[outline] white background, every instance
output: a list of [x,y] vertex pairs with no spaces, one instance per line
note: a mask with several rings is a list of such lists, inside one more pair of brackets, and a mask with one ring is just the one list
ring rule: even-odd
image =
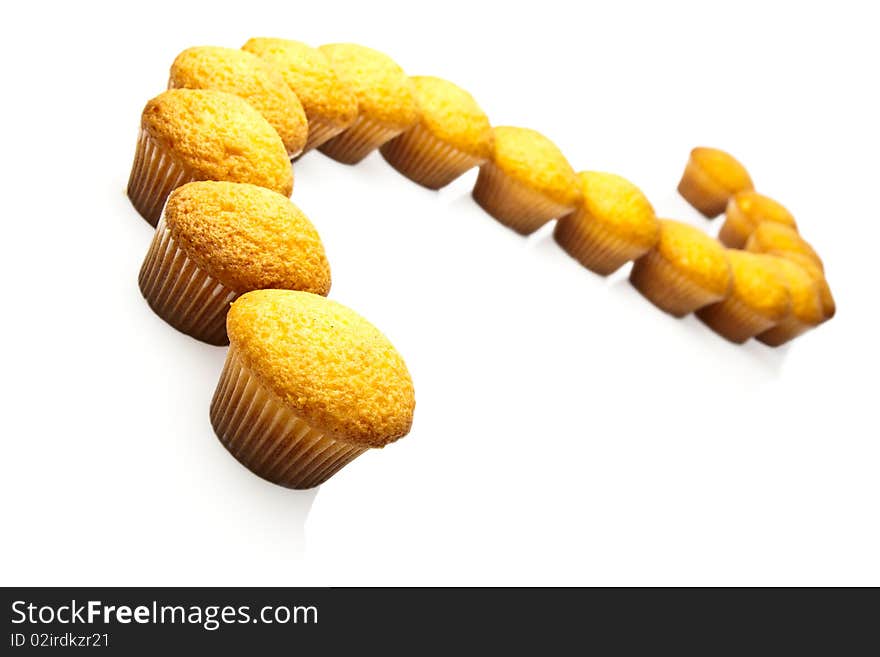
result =
[[[2,172],[3,385],[1,583],[5,584],[182,585],[601,584],[880,584],[877,301],[878,187],[878,22],[867,3],[644,3],[552,3],[487,7],[477,2],[385,5],[379,2],[191,3],[9,5],[0,28],[4,65]],[[375,154],[356,167],[340,165],[315,152],[296,164],[294,199],[318,225],[333,268],[332,297],[358,310],[388,334],[408,362],[418,391],[415,424],[408,438],[358,459],[315,493],[284,490],[252,476],[221,448],[208,423],[208,406],[226,350],[198,343],[166,326],[142,300],[135,280],[153,231],[132,209],[124,194],[142,105],[162,89],[176,52],[190,45],[238,45],[257,35],[321,42],[356,41],[385,50],[410,73],[445,76],[472,91],[494,122],[540,129],[558,143],[576,168],[616,171],[643,187],[660,216],[679,218],[715,233],[721,221],[705,222],[674,191],[691,146],[710,145],[731,150],[749,167],[758,189],[786,203],[823,257],[838,304],[838,317],[784,349],[729,345],[692,317],[679,321],[660,313],[629,286],[625,269],[606,280],[587,272],[557,248],[547,228],[525,240],[492,221],[468,197],[476,171],[436,194],[407,181]]]

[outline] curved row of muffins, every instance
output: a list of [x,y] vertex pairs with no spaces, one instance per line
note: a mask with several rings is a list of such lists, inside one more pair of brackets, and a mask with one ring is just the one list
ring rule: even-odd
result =
[[824,274],[824,265],[812,246],[800,236],[793,216],[782,204],[755,191],[747,169],[731,155],[718,149],[696,148],[692,152],[679,185],[679,192],[699,211],[710,219],[724,212],[725,220],[719,232],[719,240],[725,247],[731,274],[731,285],[725,297],[696,311],[699,318],[718,333],[735,342],[744,342],[752,336],[771,347],[780,346],[833,317],[836,311],[834,299]]
[[[692,226],[658,218],[639,188],[617,175],[594,172],[576,174],[558,148],[542,134],[525,128],[493,127],[472,96],[450,82],[434,77],[408,77],[389,56],[356,44],[336,44],[313,48],[292,40],[251,38],[241,49],[198,47],[182,51],[171,66],[168,90],[146,103],[127,192],[135,207],[157,230],[140,275],[141,290],[155,312],[178,329],[212,344],[232,344],[212,406],[211,419],[220,440],[247,467],[270,481],[293,487],[316,486],[368,447],[381,447],[408,432],[415,402],[406,365],[385,337],[356,313],[323,298],[330,289],[330,270],[318,232],[289,200],[294,180],[290,161],[315,148],[340,162],[354,164],[376,149],[400,173],[428,188],[439,189],[476,165],[481,167],[472,196],[496,220],[524,235],[557,218],[554,237],[563,249],[593,271],[606,275],[633,259],[632,284],[659,307],[679,317],[693,311],[723,336],[739,342],[754,334],[769,344],[779,344],[833,314],[833,302],[819,264],[812,270],[806,248],[795,249],[772,231],[792,227],[767,197],[747,196],[752,181],[731,156],[709,149],[695,149],[679,190],[704,214],[717,210],[722,198],[729,215],[721,236],[727,246],[748,248],[734,253]],[[820,299],[820,280],[828,300],[820,319],[801,311],[812,291]]]

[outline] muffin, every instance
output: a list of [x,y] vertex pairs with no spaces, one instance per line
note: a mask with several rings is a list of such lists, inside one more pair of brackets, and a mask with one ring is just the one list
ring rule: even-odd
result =
[[732,282],[729,294],[725,299],[697,310],[695,315],[714,331],[726,339],[739,344],[772,328],[790,314],[791,300],[787,286],[779,274],[772,256],[729,249],[726,253],[732,275]]
[[331,282],[330,271],[321,240],[313,225],[288,198],[272,190],[245,183],[205,181],[188,183],[174,190],[170,195],[140,273],[139,284],[143,295],[156,313],[175,328],[200,340],[217,345],[227,344],[226,316],[230,303],[241,294],[257,289],[274,288],[298,290],[323,295],[329,292]]
[[770,346],[775,347],[786,343],[821,323],[825,319],[818,284],[801,266],[787,259],[776,256],[766,256],[772,259],[781,278],[787,287],[791,298],[791,312],[773,327],[755,336],[758,340]]
[[639,292],[660,309],[676,317],[682,317],[704,306],[723,300],[728,294],[731,283],[731,274],[724,247],[697,228],[677,221],[662,219],[660,223],[660,235],[657,244],[645,254],[636,260],[630,274],[630,282]]
[[678,188],[679,193],[695,208],[708,218],[714,218],[724,211],[730,197],[739,192],[753,189],[753,183],[745,167],[731,155],[718,149],[699,147],[692,150]]
[[305,145],[308,133],[308,122],[300,101],[278,72],[257,56],[241,50],[220,47],[205,46],[189,48],[180,53],[171,65],[168,88],[210,89],[232,93],[244,99],[260,112],[278,133],[291,157],[298,155]]
[[569,254],[590,270],[601,275],[609,275],[627,262],[641,256],[657,244],[660,232],[660,227],[652,206],[639,188],[624,178],[614,174],[598,172],[580,172],[576,178],[583,198],[574,212],[559,219],[554,231],[554,239]]
[[232,306],[226,322],[231,345],[210,409],[211,424],[223,445],[246,467],[265,480],[287,487],[301,489],[319,485],[367,449],[383,447],[410,432],[415,403],[413,386],[406,364],[387,338],[363,317],[339,303],[305,292],[260,289],[241,296]]
[[573,211],[581,201],[581,193],[576,174],[564,156],[554,143],[538,132],[524,128],[502,126],[494,128],[494,148],[491,156],[481,167],[472,195],[476,202],[488,213],[501,223],[523,235],[530,234],[549,221]]
[[357,116],[357,101],[351,90],[339,79],[325,55],[318,50],[301,42],[274,38],[251,38],[242,49],[259,57],[274,67],[301,102],[308,120],[308,136],[303,152],[316,148],[352,124]]
[[483,163],[491,156],[493,145],[493,134],[488,118],[470,94],[451,82],[436,77],[419,76],[412,77],[419,114],[419,122],[381,147],[380,152],[388,163],[409,179],[430,189],[440,189],[468,170]]
[[347,164],[356,164],[374,150],[416,123],[418,115],[413,83],[404,72],[389,56],[367,47],[349,43],[321,45],[320,50],[326,55],[338,76],[354,94],[357,100],[358,112],[356,120],[341,133],[321,146],[321,152],[338,161]]
[[258,111],[240,97],[223,92],[208,90],[175,89],[164,92],[148,102],[143,111],[136,153],[128,185],[128,195],[136,209],[154,227],[167,197],[172,190],[185,183],[200,180],[215,180],[250,183],[271,189],[288,196],[292,191],[293,175],[286,149],[277,132]]
[[757,226],[747,241],[745,246],[746,250],[759,253],[764,253],[786,257],[791,254],[800,254],[812,260],[814,264],[824,271],[824,266],[820,257],[808,242],[801,237],[797,230],[787,225],[767,222]]
[[800,253],[789,252],[782,255],[785,259],[795,263],[802,267],[811,277],[816,282],[823,311],[823,322],[831,319],[836,313],[836,304],[825,275],[821,268],[817,265],[813,259]]
[[730,198],[726,207],[725,221],[719,232],[718,238],[726,247],[742,249],[756,227],[763,222],[773,222],[788,226],[796,230],[797,226],[793,216],[784,206],[768,197],[751,190],[736,193]]

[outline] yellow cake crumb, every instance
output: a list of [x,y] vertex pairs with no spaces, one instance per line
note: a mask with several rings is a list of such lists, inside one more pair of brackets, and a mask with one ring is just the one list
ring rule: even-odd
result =
[[302,419],[315,429],[339,441],[362,446],[381,447],[405,435],[411,426],[415,402],[412,380],[403,359],[385,336],[364,318],[341,304],[307,292],[259,290],[245,294],[233,303],[227,318],[227,329],[231,344],[236,348],[244,364],[261,383],[271,390]]
[[190,183],[178,188],[169,196],[165,210],[165,223],[177,245],[202,269],[230,290],[239,293],[265,288],[292,289],[327,295],[331,284],[330,269],[320,237],[311,222],[289,199],[271,190],[248,184],[207,181]]
[[277,70],[252,53],[236,49],[208,46],[187,48],[176,57],[171,67],[169,77],[169,88],[210,89],[231,93],[243,98],[262,114],[277,131],[290,155],[295,155],[301,152],[307,140],[308,124],[305,112],[297,96],[286,83]]
[[399,65],[387,55],[365,46],[349,43],[320,45],[319,50],[326,55],[339,78],[356,95],[359,115],[390,129],[405,130],[418,120],[418,111],[412,82]]
[[646,250],[654,246],[659,238],[659,224],[652,205],[637,186],[622,176],[605,172],[585,171],[577,174],[586,221],[596,221],[616,237],[626,241],[628,245],[641,248]]
[[[275,67],[302,103],[310,125],[316,122],[332,126],[330,133],[338,132],[348,126],[356,119],[358,110],[357,101],[352,91],[340,80],[326,56],[317,49],[301,42],[275,38],[251,38],[241,48],[258,56]],[[309,144],[312,148],[318,144]]]
[[494,138],[489,119],[471,95],[453,83],[440,78],[429,76],[414,76],[412,78],[422,126],[435,137],[456,149],[483,161],[492,155]]
[[556,145],[546,137],[533,129],[505,126],[494,127],[494,149],[492,160],[499,170],[522,185],[545,196],[555,203],[573,208],[580,202],[582,196],[577,176],[568,161]]
[[173,157],[179,159],[198,179],[246,182],[272,189],[289,197],[293,186],[293,175],[287,151],[277,132],[260,113],[240,97],[223,92],[208,90],[175,89],[164,92],[148,102],[142,113],[142,129]]
[[659,219],[660,229],[659,239],[655,247],[659,255],[677,271],[698,287],[714,295],[725,295],[731,283],[731,274],[725,250],[719,242],[693,226],[675,220]]

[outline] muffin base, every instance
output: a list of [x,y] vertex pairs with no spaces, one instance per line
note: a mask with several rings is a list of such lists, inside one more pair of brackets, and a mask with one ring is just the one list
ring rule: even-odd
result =
[[776,322],[758,313],[736,298],[729,297],[723,301],[709,305],[696,311],[696,316],[710,328],[724,338],[737,344],[742,344],[749,339],[774,327]]
[[215,345],[225,345],[229,343],[226,331],[226,317],[230,304],[239,295],[204,272],[178,247],[165,223],[163,214],[139,274],[139,286],[144,297],[156,314],[176,329],[201,341]]
[[473,167],[483,163],[481,159],[457,149],[439,139],[420,123],[384,144],[380,149],[380,153],[389,164],[407,178],[429,189],[436,190],[444,187]]
[[345,124],[334,123],[323,120],[319,118],[310,118],[308,122],[308,134],[306,143],[302,150],[301,156],[309,151],[319,147],[323,144],[336,136],[346,128]]
[[402,132],[403,130],[397,127],[390,127],[371,120],[363,116],[358,116],[354,123],[338,135],[322,144],[318,149],[324,154],[339,162],[346,164],[357,164],[373,151]]
[[705,306],[722,300],[725,295],[709,291],[690,280],[655,249],[651,250],[635,261],[629,279],[634,288],[661,310],[679,318],[683,317]]
[[321,484],[367,449],[335,440],[317,431],[293,412],[273,393],[260,383],[241,362],[234,344],[230,349],[210,409],[210,419],[215,432],[221,442],[236,459],[255,474],[268,481],[288,488],[305,489]]
[[765,344],[772,347],[778,347],[794,339],[813,328],[813,326],[808,325],[790,316],[777,324],[768,330],[756,336],[756,339]]
[[723,213],[731,194],[716,183],[698,166],[689,160],[678,186],[678,191],[685,200],[707,218],[714,218]]
[[192,171],[175,160],[160,144],[141,129],[139,133],[135,156],[127,189],[127,193],[133,205],[146,221],[156,227],[167,197],[175,188],[198,179]]
[[485,211],[502,224],[523,235],[531,234],[549,221],[571,212],[575,208],[560,204],[510,178],[490,160],[481,166],[477,180],[472,192],[472,197]]
[[552,236],[562,249],[588,269],[597,274],[606,276],[614,272],[627,262],[642,256],[648,249],[642,246],[636,246],[609,233],[582,208],[558,220]]

